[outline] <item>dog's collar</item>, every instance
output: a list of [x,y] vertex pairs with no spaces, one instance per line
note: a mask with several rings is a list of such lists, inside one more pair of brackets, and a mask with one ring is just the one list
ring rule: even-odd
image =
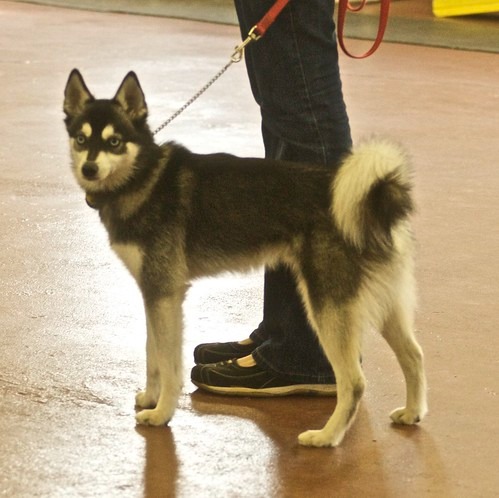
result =
[[85,199],[88,206],[92,208],[97,210],[100,207],[98,202],[95,196],[91,194],[87,193],[86,194]]

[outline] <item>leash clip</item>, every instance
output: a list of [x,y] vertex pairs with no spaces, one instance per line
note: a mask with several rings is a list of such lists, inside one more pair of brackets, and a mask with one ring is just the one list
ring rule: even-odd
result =
[[257,25],[254,25],[249,32],[247,37],[240,45],[236,46],[234,51],[231,57],[231,61],[235,63],[240,62],[244,55],[244,51],[247,45],[254,41],[259,40],[262,36],[257,33]]

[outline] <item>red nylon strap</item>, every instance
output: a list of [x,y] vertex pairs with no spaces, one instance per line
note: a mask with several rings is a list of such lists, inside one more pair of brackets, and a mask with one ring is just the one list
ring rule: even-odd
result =
[[256,25],[253,29],[254,33],[259,37],[263,37],[267,30],[274,22],[278,16],[284,8],[288,4],[290,0],[277,0],[265,15]]
[[338,11],[337,31],[338,33],[338,43],[345,54],[352,58],[359,59],[366,58],[374,53],[382,42],[388,21],[389,14],[390,0],[380,0],[380,15],[377,36],[372,46],[366,53],[359,55],[354,55],[349,52],[344,43],[344,28],[347,11],[356,12],[360,11],[366,4],[367,0],[361,0],[361,3],[356,7],[351,6],[348,0],[339,0]]

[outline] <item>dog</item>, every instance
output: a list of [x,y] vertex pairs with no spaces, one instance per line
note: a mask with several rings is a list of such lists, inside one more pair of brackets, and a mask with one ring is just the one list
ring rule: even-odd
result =
[[147,333],[147,377],[145,390],[136,394],[136,423],[156,426],[167,424],[173,416],[181,389],[182,303],[191,280],[228,271],[242,271],[265,265],[286,264],[292,269],[310,322],[336,374],[338,400],[334,412],[321,430],[308,430],[299,435],[298,443],[308,446],[338,446],[353,421],[366,384],[360,362],[362,331],[371,325],[378,329],[396,354],[406,380],[406,405],[391,412],[392,421],[399,424],[417,424],[427,411],[423,353],[413,334],[415,294],[413,243],[409,220],[413,210],[411,169],[403,149],[383,139],[370,139],[347,154],[336,167],[328,168],[267,159],[241,158],[226,154],[196,154],[175,143],[156,144],[147,123],[148,110],[142,89],[134,71],[127,74],[112,99],[94,99],[77,68],[70,73],[64,93],[64,112],[72,159],[72,170],[91,207],[96,208],[108,233],[111,246],[139,285],[145,306]]

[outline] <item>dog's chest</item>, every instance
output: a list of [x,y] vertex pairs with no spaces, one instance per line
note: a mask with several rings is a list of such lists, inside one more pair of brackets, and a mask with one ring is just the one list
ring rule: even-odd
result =
[[139,282],[142,269],[144,255],[142,249],[138,245],[134,244],[126,244],[114,243],[110,245],[114,251],[123,262],[136,281]]

